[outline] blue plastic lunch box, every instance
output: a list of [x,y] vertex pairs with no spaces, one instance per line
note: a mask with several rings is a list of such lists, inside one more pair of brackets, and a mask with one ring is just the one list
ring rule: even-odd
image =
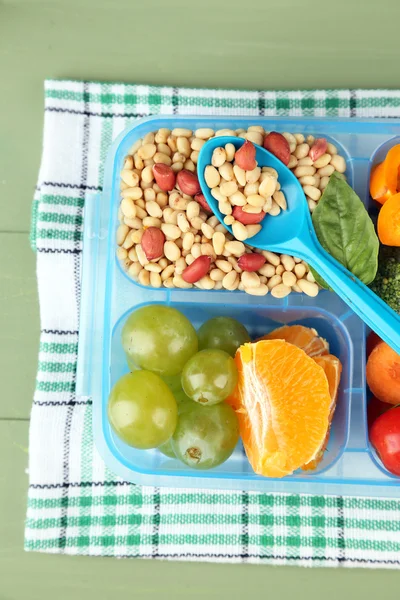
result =
[[[365,377],[365,344],[367,329],[359,318],[332,292],[322,291],[315,299],[295,292],[283,299],[250,296],[242,292],[190,290],[143,287],[131,279],[122,269],[117,258],[115,237],[118,221],[120,171],[129,149],[136,140],[149,132],[164,128],[184,127],[194,130],[201,127],[238,129],[260,124],[267,130],[287,131],[326,137],[335,144],[346,159],[348,180],[373,214],[374,210],[367,190],[371,166],[384,158],[389,148],[400,141],[400,122],[393,119],[340,119],[253,117],[197,117],[172,115],[146,118],[135,122],[117,137],[111,147],[106,161],[103,193],[88,199],[85,206],[82,275],[82,291],[77,380],[77,393],[81,396],[91,396],[93,401],[93,430],[95,443],[107,466],[125,480],[143,485],[191,488],[208,488],[320,494],[400,497],[400,479],[386,471],[369,444],[367,428],[367,393]],[[240,442],[229,460],[211,471],[195,471],[155,450],[142,451],[129,447],[116,437],[107,421],[107,401],[110,390],[119,377],[128,371],[120,339],[122,326],[127,316],[134,308],[150,303],[161,303],[173,306],[184,313],[196,328],[211,317],[222,315],[235,317],[245,325],[251,336],[257,337],[282,324],[297,323],[313,327],[329,342],[332,351],[342,362],[343,370],[329,444],[322,461],[315,471],[300,471],[282,479],[265,478],[254,474]]]

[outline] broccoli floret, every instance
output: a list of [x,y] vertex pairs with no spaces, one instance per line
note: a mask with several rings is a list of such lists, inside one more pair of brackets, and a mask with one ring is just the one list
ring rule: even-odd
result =
[[381,246],[378,259],[378,271],[375,279],[370,286],[373,291],[393,309],[400,314],[400,247]]

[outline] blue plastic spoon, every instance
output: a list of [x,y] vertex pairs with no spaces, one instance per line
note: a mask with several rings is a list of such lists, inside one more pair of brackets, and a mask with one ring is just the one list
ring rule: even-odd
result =
[[[326,252],[320,244],[316,236],[303,190],[295,175],[276,157],[260,146],[255,146],[258,165],[272,167],[278,172],[279,182],[288,202],[288,209],[275,217],[266,216],[262,223],[262,228],[260,232],[247,240],[253,247],[278,253],[297,256],[310,264],[361,319],[400,355],[400,317],[384,302],[356,277]],[[206,142],[200,152],[197,168],[199,180],[203,194],[219,221],[232,233],[231,227],[224,224],[224,217],[218,208],[218,203],[211,194],[204,178],[205,167],[210,164],[213,150],[230,142],[238,149],[246,141],[241,138],[227,136],[213,138]]]

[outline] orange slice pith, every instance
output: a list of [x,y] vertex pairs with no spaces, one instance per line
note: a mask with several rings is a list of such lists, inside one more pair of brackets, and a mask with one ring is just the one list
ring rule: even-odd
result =
[[282,339],[300,348],[311,357],[328,354],[329,350],[329,345],[323,338],[319,337],[315,329],[310,328],[300,325],[285,325],[268,333],[257,341],[263,340]]
[[329,427],[324,442],[315,459],[302,466],[302,470],[314,470],[321,461],[329,441],[330,429],[334,413],[336,406],[337,396],[342,369],[341,361],[335,356],[328,354],[329,355],[317,356],[312,359],[323,368],[328,381],[329,391],[331,398],[331,403],[329,419]]
[[263,340],[240,347],[236,354],[235,359],[239,375],[238,384],[234,393],[227,401],[237,412],[241,435],[247,456],[255,472],[268,477],[282,477],[290,474],[302,466],[314,460],[324,443],[329,426],[329,419],[331,408],[331,399],[327,378],[323,369],[302,350],[295,345],[279,340]]

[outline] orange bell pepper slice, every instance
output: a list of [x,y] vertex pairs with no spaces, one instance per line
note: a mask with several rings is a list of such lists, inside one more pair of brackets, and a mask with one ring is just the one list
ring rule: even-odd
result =
[[381,204],[384,204],[392,195],[397,194],[400,189],[400,143],[389,150],[384,161],[373,168],[370,179],[370,194],[372,198]]
[[390,246],[400,246],[400,192],[391,196],[382,207],[379,213],[377,224],[378,236],[382,244]]

